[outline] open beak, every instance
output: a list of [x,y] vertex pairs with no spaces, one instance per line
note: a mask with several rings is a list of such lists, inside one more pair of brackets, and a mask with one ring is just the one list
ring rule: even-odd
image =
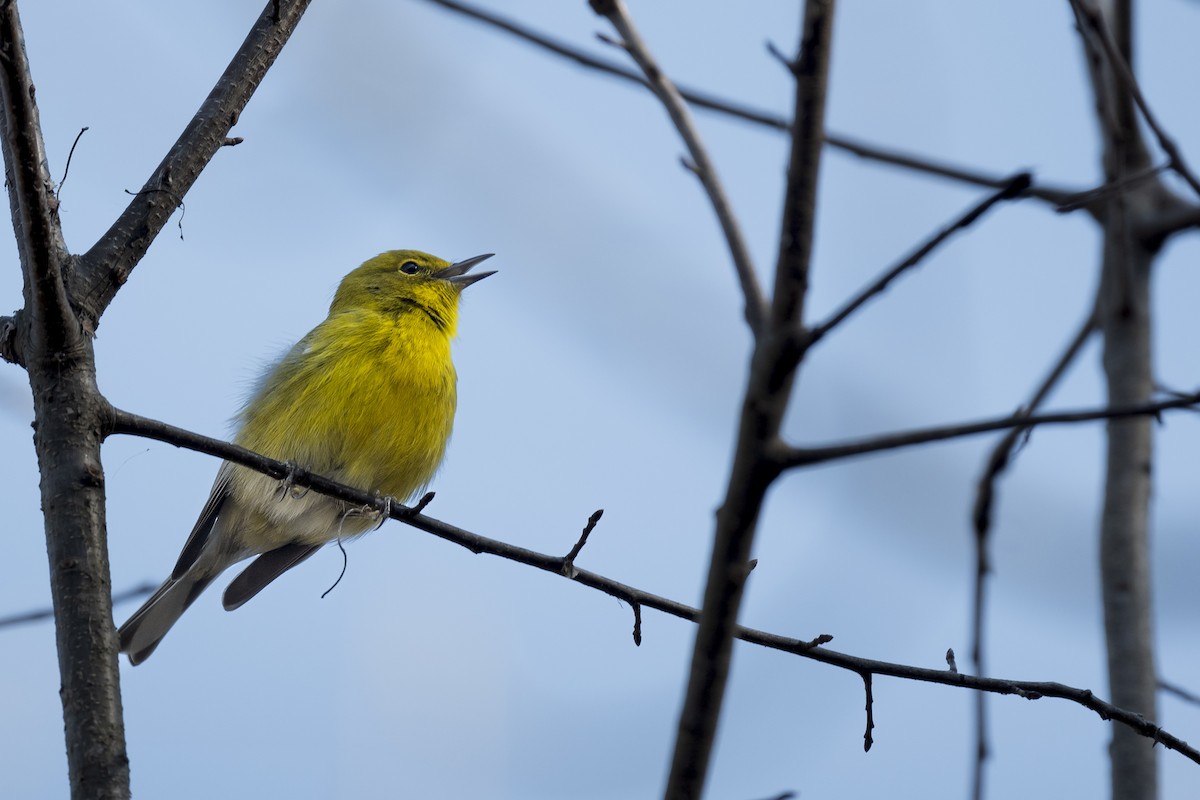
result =
[[442,270],[438,276],[447,280],[461,289],[494,274],[495,271],[482,272],[471,275],[467,274],[474,266],[495,255],[490,253],[470,258],[454,263]]

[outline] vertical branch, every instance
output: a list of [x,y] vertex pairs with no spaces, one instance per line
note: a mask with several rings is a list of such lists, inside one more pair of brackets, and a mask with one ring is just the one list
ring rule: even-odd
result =
[[[1157,718],[1156,671],[1153,640],[1148,518],[1151,487],[1152,438],[1150,419],[1109,421],[1104,499],[1100,527],[1100,562],[1111,701],[1151,719]],[[1151,191],[1162,188],[1158,179],[1106,198],[1103,211],[1104,235],[1098,321],[1104,340],[1103,366],[1110,404],[1141,403],[1153,392],[1150,289],[1151,268],[1158,243],[1142,240],[1135,233],[1158,212]],[[1113,56],[1118,54],[1125,65],[1132,64],[1132,0],[1115,0],[1104,5],[1091,0],[1070,0],[1078,21],[1103,140],[1105,182],[1116,182],[1147,168],[1149,161],[1128,81],[1123,80]],[[1115,729],[1110,747],[1112,800],[1152,800],[1157,797],[1157,756],[1152,743]],[[1117,53],[1113,54],[1098,38],[1110,31]]]
[[695,799],[702,796],[732,658],[732,644],[745,585],[750,569],[750,555],[765,494],[780,471],[780,430],[789,399],[797,362],[789,353],[800,330],[811,254],[834,8],[834,0],[807,0],[802,22],[801,51],[793,67],[796,78],[795,110],[774,297],[768,322],[756,341],[743,403],[732,468],[725,499],[719,508],[701,618],[694,644],[691,665],[665,796],[671,800]]
[[34,439],[41,476],[41,491],[56,629],[71,792],[74,798],[123,798],[129,796],[129,769],[125,745],[104,518],[103,472],[99,458],[104,405],[95,385],[94,353],[69,304],[63,275],[67,259],[45,156],[29,65],[15,1],[0,3],[0,92],[4,158],[14,225],[25,279],[26,314],[21,315],[25,362],[33,392],[35,412]]
[[[986,596],[987,578],[991,571],[990,543],[996,483],[1001,475],[1010,465],[1020,439],[1029,433],[1029,428],[1013,427],[996,445],[978,482],[972,516],[976,559],[972,613],[972,659],[975,675],[986,676],[985,644]],[[1096,329],[1096,310],[1094,305],[1070,343],[1029,400],[1017,413],[1027,418],[1038,409],[1065,374]],[[984,792],[984,772],[989,753],[987,734],[987,699],[984,693],[976,693],[974,698],[975,708],[975,752],[973,761],[972,800],[982,800]]]

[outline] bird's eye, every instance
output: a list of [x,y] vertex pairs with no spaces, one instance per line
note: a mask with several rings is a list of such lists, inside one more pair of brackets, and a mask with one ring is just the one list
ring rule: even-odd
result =
[[400,271],[410,275],[415,274],[419,271],[419,267],[414,261],[407,261],[400,267]]

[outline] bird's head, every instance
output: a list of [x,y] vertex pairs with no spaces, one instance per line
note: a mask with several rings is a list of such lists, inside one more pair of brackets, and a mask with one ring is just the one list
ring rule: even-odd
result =
[[487,254],[452,263],[420,251],[410,250],[397,250],[383,253],[367,261],[347,275],[341,282],[330,308],[331,315],[349,311],[370,310],[388,314],[423,313],[450,335],[455,333],[459,295],[464,288],[495,273],[491,271],[468,274],[472,267],[492,256]]

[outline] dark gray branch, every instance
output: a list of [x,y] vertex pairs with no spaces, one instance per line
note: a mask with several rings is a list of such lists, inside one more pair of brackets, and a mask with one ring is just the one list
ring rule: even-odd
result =
[[[510,34],[537,47],[568,59],[581,66],[627,81],[650,87],[642,73],[614,62],[594,56],[586,51],[490,11],[456,0],[428,0],[437,5]],[[858,139],[826,131],[824,139],[826,145],[865,159],[982,187],[999,189],[1005,186],[1010,178],[965,168],[929,158],[871,144]],[[777,114],[747,106],[731,99],[718,97],[700,90],[677,85],[680,95],[693,106],[785,133],[791,130],[791,121]],[[1058,207],[1076,195],[1077,191],[1036,184],[1029,188],[1029,195]]]
[[1178,145],[1165,131],[1152,111],[1145,97],[1125,55],[1118,49],[1099,10],[1079,0],[1069,0],[1078,18],[1083,20],[1089,30],[1082,33],[1095,39],[1108,60],[1112,73],[1130,95],[1169,161],[1171,168],[1185,180],[1196,194],[1200,196],[1200,181],[1188,166]]
[[25,364],[34,401],[34,446],[38,460],[51,593],[56,617],[56,640],[69,777],[72,798],[128,798],[129,770],[121,706],[116,637],[112,622],[111,588],[104,517],[104,477],[101,464],[98,413],[102,406],[95,382],[94,352],[68,301],[65,272],[68,259],[57,215],[57,200],[47,165],[31,73],[16,5],[12,0],[0,3],[0,130],[12,216],[22,268],[25,306],[19,317],[9,318],[3,348]]
[[712,162],[693,122],[687,105],[672,82],[659,67],[628,16],[623,13],[609,13],[606,9],[620,6],[594,1],[592,7],[609,18],[622,39],[621,44],[645,74],[645,82],[661,102],[687,147],[690,158],[689,167],[700,180],[719,221],[744,297],[744,317],[755,336],[761,335],[767,306],[743,234]]
[[1027,173],[1021,173],[1009,179],[1001,189],[974,206],[952,223],[946,226],[898,264],[887,271],[875,281],[852,298],[826,321],[811,328],[806,338],[805,347],[813,345],[872,298],[886,290],[890,283],[906,271],[914,267],[955,233],[968,227],[999,202],[1020,197],[1026,192],[1031,184],[1031,176]]
[[[567,568],[569,557],[546,554],[476,534],[422,514],[373,493],[349,487],[223,441],[115,409],[111,411],[110,432],[147,438],[212,455],[352,504],[368,506],[396,520],[479,554],[493,555],[551,573],[623,601],[636,608],[645,607],[695,623],[701,621],[701,610],[577,567]],[[1090,691],[1051,682],[1033,682],[977,677],[950,670],[935,670],[859,657],[831,650],[821,646],[833,638],[825,635],[809,640],[801,640],[738,625],[733,634],[742,641],[824,663],[862,675],[880,675],[1034,699],[1051,696],[1066,699],[1096,711],[1102,718],[1116,720],[1200,763],[1200,752],[1157,726],[1095,697]]]
[[[994,447],[978,482],[972,517],[976,560],[972,609],[972,662],[976,674],[986,675],[985,655],[986,580],[991,571],[989,546],[996,482],[1010,464],[1017,445],[1029,428],[1013,427]],[[1067,347],[1025,405],[1016,413],[1027,418],[1043,403],[1074,361],[1096,328],[1096,312],[1094,306]],[[982,800],[984,785],[984,768],[989,752],[987,732],[986,696],[980,694],[975,697],[975,727],[976,743],[973,770],[973,799]]]
[[1194,392],[1165,400],[1129,406],[1025,416],[1020,414],[955,425],[938,426],[888,434],[883,434],[845,443],[815,447],[784,447],[776,457],[781,469],[804,467],[841,459],[1013,428],[1029,428],[1052,424],[1070,424],[1101,420],[1111,420],[1158,416],[1164,411],[1178,409],[1190,409],[1200,404],[1200,392]]
[[71,281],[72,297],[86,327],[94,330],[102,314],[208,163],[226,143],[229,132],[264,76],[295,29],[311,0],[272,0],[266,6],[243,43],[205,101],[164,158],[110,229],[82,256]]
[[[0,629],[51,619],[56,615],[51,607],[0,617]],[[112,593],[112,605],[147,596],[157,589],[157,584],[149,583],[144,583],[130,589]]]

